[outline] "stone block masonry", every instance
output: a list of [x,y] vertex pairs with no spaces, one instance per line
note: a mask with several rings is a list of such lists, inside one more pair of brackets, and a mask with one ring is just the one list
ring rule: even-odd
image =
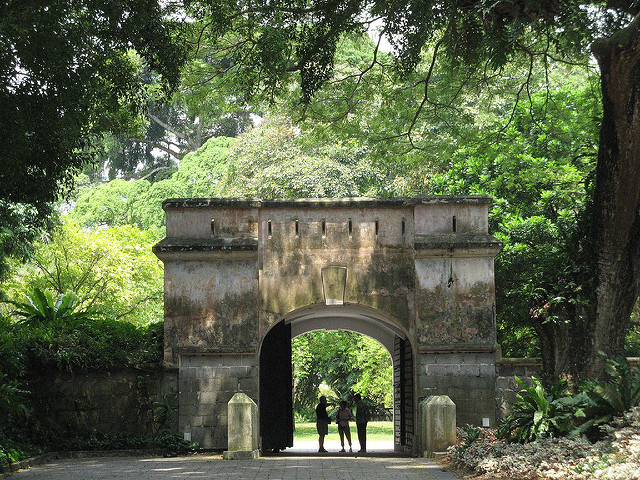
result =
[[[101,433],[128,434],[151,442],[159,426],[152,421],[154,405],[175,401],[173,394],[177,392],[177,372],[170,370],[143,371],[132,369],[125,369],[114,371],[82,373],[74,373],[55,371],[42,372],[38,377],[30,378],[25,382],[25,388],[30,391],[34,409],[38,412],[46,412],[47,422],[54,424],[59,436],[73,438],[87,438],[95,431]],[[177,407],[172,413],[169,428],[177,431]]]
[[255,355],[244,355],[232,354],[216,355],[182,355],[178,381],[179,393],[179,432],[189,434],[191,440],[207,448],[220,449],[227,449],[228,417],[228,403],[236,393],[243,392],[257,402],[255,395],[257,391],[258,373],[257,359]]
[[495,426],[496,418],[496,373],[495,352],[430,352],[421,354],[418,369],[418,379],[419,389],[418,394],[420,401],[434,395],[446,395],[454,402],[457,408],[457,421],[459,427],[468,424],[477,425],[483,425],[483,420],[488,418],[491,426]]

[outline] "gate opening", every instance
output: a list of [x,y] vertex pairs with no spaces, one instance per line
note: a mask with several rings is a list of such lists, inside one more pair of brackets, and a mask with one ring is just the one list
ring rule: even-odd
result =
[[[414,404],[414,366],[412,348],[404,333],[389,319],[374,309],[357,305],[330,306],[316,305],[292,312],[270,330],[263,341],[260,357],[260,383],[259,406],[262,447],[264,451],[277,451],[292,447],[295,427],[294,410],[303,406],[302,397],[306,397],[307,413],[313,415],[308,408],[316,406],[321,380],[337,387],[336,396],[349,401],[358,388],[351,380],[344,379],[344,385],[338,386],[341,376],[350,375],[348,365],[334,364],[334,372],[318,368],[317,377],[304,385],[296,384],[292,353],[292,339],[299,338],[293,341],[293,345],[299,344],[310,332],[325,331],[324,335],[320,333],[311,333],[310,338],[330,335],[333,331],[345,342],[341,346],[337,340],[333,348],[349,348],[349,341],[356,348],[359,338],[362,345],[379,344],[379,350],[386,350],[388,384],[387,401],[383,404],[393,419],[393,451],[411,453],[414,436],[415,413]],[[354,421],[352,427],[353,445],[358,446]],[[373,408],[372,412],[382,418],[383,410]],[[380,406],[379,399],[371,399]],[[300,369],[309,366],[295,365]],[[332,360],[336,362],[336,351]]]

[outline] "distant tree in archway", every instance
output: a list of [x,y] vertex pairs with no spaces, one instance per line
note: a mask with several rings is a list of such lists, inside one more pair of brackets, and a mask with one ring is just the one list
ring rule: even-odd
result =
[[332,332],[317,331],[300,336],[292,340],[292,358],[294,370],[294,410],[303,415],[311,415],[318,399],[320,384],[326,383],[340,399],[350,399],[356,392],[380,407],[391,405],[393,396],[392,385],[392,361],[390,355],[382,345],[373,339],[351,332],[344,331]]

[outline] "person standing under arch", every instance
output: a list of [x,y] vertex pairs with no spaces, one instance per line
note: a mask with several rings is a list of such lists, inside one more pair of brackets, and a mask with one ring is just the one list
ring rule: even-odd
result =
[[326,397],[324,395],[319,398],[320,403],[316,406],[316,424],[317,430],[319,437],[319,448],[318,452],[324,453],[328,451],[324,447],[324,439],[328,432],[328,426],[331,422],[331,421],[327,413],[326,408],[331,405],[327,403]]
[[354,397],[356,404],[356,415],[355,419],[356,423],[358,439],[360,446],[359,452],[366,453],[366,432],[367,424],[369,419],[369,415],[368,408],[366,404],[362,399],[360,394],[356,394]]
[[340,403],[340,407],[337,412],[336,417],[341,444],[342,449],[340,451],[345,453],[344,437],[346,436],[348,442],[349,448],[349,452],[352,452],[351,434],[350,432],[349,421],[354,419],[351,409],[347,407],[347,402],[343,400]]

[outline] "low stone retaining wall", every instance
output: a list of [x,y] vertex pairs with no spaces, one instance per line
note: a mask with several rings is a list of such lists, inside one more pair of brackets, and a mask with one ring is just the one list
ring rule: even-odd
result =
[[148,371],[128,369],[115,371],[77,374],[57,371],[43,371],[39,376],[29,378],[23,387],[31,393],[35,414],[48,424],[53,424],[62,437],[74,438],[86,436],[94,432],[128,434],[150,440],[159,426],[153,422],[153,410],[161,405],[170,410],[169,418],[175,422],[169,426],[177,430],[177,373],[173,371]]
[[511,405],[517,401],[517,393],[521,390],[521,386],[515,381],[515,376],[526,382],[530,382],[532,377],[541,378],[542,372],[542,363],[540,359],[536,358],[501,358],[496,361],[496,406],[498,418],[503,418],[511,412]]

